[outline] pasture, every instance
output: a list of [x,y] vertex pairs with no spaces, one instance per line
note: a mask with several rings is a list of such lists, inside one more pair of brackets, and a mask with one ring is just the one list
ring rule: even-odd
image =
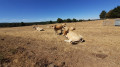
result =
[[[103,26],[103,20],[98,20],[94,21],[89,21],[73,23],[67,23],[65,24],[69,27],[74,27],[76,28],[75,32],[78,33],[84,37],[85,42],[76,44],[77,45],[73,45],[64,41],[68,39],[61,35],[56,35],[54,30],[51,28],[46,27],[49,26],[53,25],[55,24],[42,25],[37,25],[45,29],[45,31],[35,31],[33,28],[33,26],[15,27],[7,28],[0,28],[0,62],[1,62],[0,66],[4,66],[19,67],[60,67],[120,67],[120,27],[118,26]],[[112,18],[110,21],[114,22]]]

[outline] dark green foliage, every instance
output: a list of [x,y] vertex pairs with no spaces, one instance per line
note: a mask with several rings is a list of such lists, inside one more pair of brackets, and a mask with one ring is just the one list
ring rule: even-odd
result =
[[64,21],[60,18],[58,18],[57,21],[58,23],[62,23]]
[[109,11],[106,15],[107,18],[120,18],[120,6],[117,7]]
[[106,17],[106,11],[103,10],[99,16],[100,16],[100,19],[105,19]]
[[81,19],[77,21],[81,22],[83,21],[85,21]]
[[113,10],[111,10],[106,14],[106,18],[112,18],[113,16]]
[[[104,17],[105,12],[103,12],[100,14],[100,18],[103,19],[105,18],[103,17],[108,18],[120,18],[120,6],[117,6],[117,7],[111,10],[107,13],[106,14]],[[102,15],[102,16],[101,17],[101,15]]]
[[73,18],[72,21],[73,22],[77,22],[77,19]]
[[50,21],[50,25],[51,24],[54,22]]
[[89,18],[88,21],[91,21]]
[[16,22],[12,23],[0,23],[0,27],[14,27],[25,26],[36,25],[40,25],[51,24],[52,23],[53,24],[58,22],[54,21],[46,21],[44,22],[33,22],[27,23],[29,22],[26,23],[22,22],[18,22],[14,23]]
[[67,22],[66,18],[65,20],[64,18],[63,22]]
[[69,18],[65,21],[67,22],[71,22],[73,21]]
[[48,23],[49,24],[53,24],[53,21],[50,20]]
[[26,26],[35,25],[39,25],[52,24],[66,22],[77,22],[86,21],[84,20],[78,20],[74,18],[73,19],[67,18],[69,19],[64,19],[64,20],[60,18],[58,18],[57,21],[53,21],[49,20],[51,21],[39,22],[33,22],[27,23],[29,22],[26,23],[22,22],[18,22],[14,23],[16,22],[12,23],[0,23],[0,27],[15,27]]
[[25,23],[23,22],[21,22],[21,26],[25,26]]

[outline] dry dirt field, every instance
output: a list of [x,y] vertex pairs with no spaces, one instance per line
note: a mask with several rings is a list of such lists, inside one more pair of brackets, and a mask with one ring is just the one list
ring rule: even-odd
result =
[[[103,20],[98,20],[96,21],[90,21],[74,23],[67,23],[67,26],[77,27],[76,28],[75,32],[81,34],[84,38],[85,42],[74,45],[71,44],[63,41],[67,39],[63,36],[61,35],[55,35],[55,33],[53,29],[50,29],[46,27],[51,25],[39,25],[39,27],[41,27],[45,28],[45,31],[36,31],[32,28],[33,26],[16,27],[8,28],[0,28],[0,67],[120,67],[120,27],[116,26],[103,26],[102,24]],[[115,21],[113,20],[109,20],[113,22]],[[50,24],[53,25],[55,24]]]

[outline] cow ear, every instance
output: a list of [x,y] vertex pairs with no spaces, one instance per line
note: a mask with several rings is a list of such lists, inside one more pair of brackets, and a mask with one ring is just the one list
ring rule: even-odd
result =
[[50,26],[53,27],[55,26]]
[[56,26],[51,26],[53,28]]
[[76,28],[73,28],[73,30],[76,30]]
[[32,27],[35,28],[35,26]]
[[73,27],[70,28],[71,32],[72,31],[76,29]]
[[65,27],[67,26],[62,26]]

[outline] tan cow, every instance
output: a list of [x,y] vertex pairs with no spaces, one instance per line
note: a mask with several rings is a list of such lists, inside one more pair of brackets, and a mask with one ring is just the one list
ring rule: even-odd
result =
[[33,28],[38,31],[44,31],[44,29],[39,27],[34,26]]
[[66,25],[67,24],[62,24],[60,25],[55,25],[51,27],[53,27],[56,34],[58,34],[58,32],[56,31],[61,30],[61,35],[63,30],[63,29]]
[[73,31],[75,29],[73,27],[67,28],[69,27],[66,27],[64,33],[65,31],[64,35],[69,39],[67,40],[65,40],[63,41],[68,42],[72,44],[76,44],[80,42],[84,42],[84,41],[82,36],[78,34]]

